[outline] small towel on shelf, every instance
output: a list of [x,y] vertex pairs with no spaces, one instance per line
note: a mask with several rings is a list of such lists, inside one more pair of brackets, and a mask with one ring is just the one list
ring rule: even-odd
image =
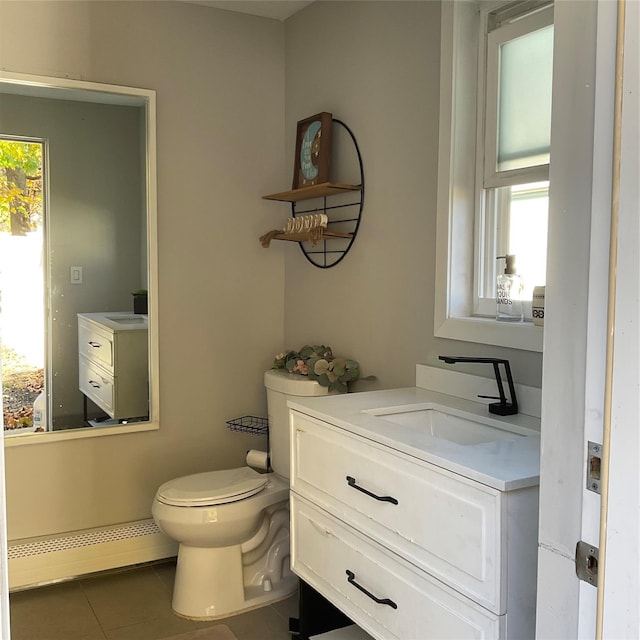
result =
[[323,238],[324,227],[320,226],[316,226],[309,230],[309,240],[312,246],[316,246]]
[[[311,228],[312,229],[290,232],[293,233],[305,234],[309,237],[302,241],[307,240],[311,242],[312,246],[316,246],[323,238],[324,231],[324,227],[319,226]],[[259,238],[261,243],[264,248],[269,248],[271,241],[284,232],[281,230],[271,230]]]
[[260,237],[260,242],[264,248],[269,248],[271,240],[282,233],[282,230],[276,229],[277,230],[272,230],[266,233]]

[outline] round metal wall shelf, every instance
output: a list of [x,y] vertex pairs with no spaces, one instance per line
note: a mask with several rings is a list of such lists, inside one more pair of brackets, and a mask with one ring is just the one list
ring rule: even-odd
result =
[[301,249],[307,260],[316,267],[324,269],[336,266],[347,254],[351,248],[357,235],[364,205],[365,185],[362,158],[355,136],[349,127],[340,120],[333,118],[333,122],[345,130],[353,146],[357,159],[360,184],[348,184],[329,182],[263,197],[266,199],[290,202],[293,217],[318,213],[322,213],[328,216],[327,229],[312,239],[310,232],[290,233],[277,234],[274,239],[298,242]]

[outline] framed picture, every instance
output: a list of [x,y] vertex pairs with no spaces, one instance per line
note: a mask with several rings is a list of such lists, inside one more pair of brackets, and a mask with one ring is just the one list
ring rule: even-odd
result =
[[293,189],[297,189],[323,183],[329,181],[329,168],[331,152],[331,135],[332,113],[323,112],[297,122],[296,148],[294,166]]

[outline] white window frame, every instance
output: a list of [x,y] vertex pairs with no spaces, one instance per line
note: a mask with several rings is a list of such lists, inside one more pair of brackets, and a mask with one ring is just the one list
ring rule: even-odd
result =
[[478,53],[484,45],[480,41],[480,20],[496,7],[504,4],[504,0],[458,1],[442,3],[441,26],[441,63],[439,165],[437,209],[435,306],[434,317],[434,335],[438,337],[542,352],[543,330],[530,322],[516,323],[501,323],[492,318],[473,316],[475,267],[474,234],[482,201],[477,172],[483,170],[476,161],[477,138],[480,134],[478,118],[478,99],[484,100],[484,96],[478,96],[479,77],[478,68]]
[[[487,292],[494,291],[497,276],[504,268],[505,264],[500,265],[496,260],[495,256],[508,254],[507,248],[510,231],[510,216],[505,213],[510,206],[511,197],[507,191],[502,189],[488,189],[484,195],[480,188],[480,200],[482,204],[482,210],[476,215],[475,246],[475,265],[473,299],[473,315],[489,317],[495,315],[496,307],[495,297],[490,297]],[[532,321],[532,299],[523,299],[524,318],[528,321]],[[542,191],[542,187],[533,187],[530,191]],[[533,185],[540,183],[525,183]],[[517,184],[511,186],[522,186]]]
[[[495,313],[495,298],[490,296],[500,269],[495,260],[495,256],[507,253],[506,244],[509,233],[507,216],[501,216],[498,212],[506,212],[508,196],[501,188],[549,181],[549,164],[545,163],[512,170],[497,171],[497,163],[499,76],[499,55],[501,45],[532,32],[553,25],[553,5],[547,5],[536,11],[489,31],[488,26],[490,10],[480,11],[479,29],[481,34],[488,32],[486,46],[483,38],[479,38],[478,49],[478,87],[486,88],[483,99],[479,101],[477,111],[476,156],[476,187],[480,204],[475,227],[475,262],[473,304],[473,315],[492,317]],[[525,319],[532,321],[531,299],[522,301]]]
[[[497,171],[497,122],[499,87],[499,56],[500,46],[519,37],[553,24],[553,5],[549,5],[537,12],[524,16],[518,20],[491,31],[488,35],[486,50],[483,43],[479,43],[479,74],[483,75],[486,68],[486,99],[478,106],[479,122],[484,124],[484,136],[482,126],[478,126],[479,156],[479,170],[484,165],[483,183],[485,188],[495,188],[519,184],[549,181],[549,163],[517,169],[501,171]],[[486,33],[489,11],[482,11],[480,15],[482,32]]]

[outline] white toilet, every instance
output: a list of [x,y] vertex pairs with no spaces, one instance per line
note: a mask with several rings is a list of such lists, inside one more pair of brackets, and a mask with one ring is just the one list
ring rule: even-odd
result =
[[269,419],[269,441],[272,473],[260,473],[248,467],[202,473],[175,479],[163,484],[157,491],[152,508],[153,517],[161,530],[179,543],[179,548],[172,607],[179,616],[196,619],[216,619],[263,606],[287,597],[297,590],[297,579],[289,567],[289,427],[287,397],[326,395],[327,389],[304,377],[289,374],[282,370],[270,370],[265,373]]

